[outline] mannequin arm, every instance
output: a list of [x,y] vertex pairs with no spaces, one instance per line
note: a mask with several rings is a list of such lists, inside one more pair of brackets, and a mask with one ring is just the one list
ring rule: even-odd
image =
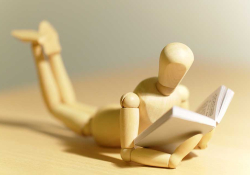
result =
[[139,105],[140,101],[138,96],[136,94],[132,93],[127,93],[121,97],[121,105],[122,107],[120,113],[120,123],[121,145],[121,156],[124,161],[131,161],[143,164],[145,165],[161,167],[168,167],[168,162],[171,155],[169,154],[154,150],[144,148],[140,148],[134,149],[134,140],[137,136],[138,135],[139,123]]
[[135,94],[130,92],[122,96],[120,101],[122,107],[120,113],[120,123],[121,145],[121,156],[124,161],[131,161],[139,163],[150,166],[170,168],[176,168],[176,167],[188,153],[192,151],[202,138],[202,134],[198,134],[188,139],[184,142],[176,149],[172,155],[167,153],[145,148],[140,148],[134,149],[134,139],[138,136],[139,122],[139,108],[140,101],[139,97]]
[[182,108],[187,109],[189,109],[189,91],[187,87],[183,85],[178,85],[177,89],[179,94],[181,97],[181,102],[179,106]]
[[208,147],[207,146],[208,143],[211,139],[215,131],[215,127],[213,130],[204,135],[198,144],[196,148],[200,149],[204,149]]

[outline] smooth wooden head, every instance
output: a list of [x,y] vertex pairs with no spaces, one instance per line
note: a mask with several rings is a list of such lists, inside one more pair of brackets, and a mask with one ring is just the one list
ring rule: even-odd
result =
[[194,56],[193,53],[189,47],[184,44],[180,43],[171,43],[166,46],[162,51],[160,57],[159,66],[159,70],[157,88],[163,95],[170,95],[181,81],[184,76],[191,66],[194,60]]

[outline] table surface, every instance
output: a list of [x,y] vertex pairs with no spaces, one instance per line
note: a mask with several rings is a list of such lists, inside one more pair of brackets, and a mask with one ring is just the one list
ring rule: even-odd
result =
[[[34,85],[7,90],[0,92],[0,174],[114,174],[169,174],[229,174],[250,174],[250,119],[249,115],[250,109],[250,72],[247,67],[239,66],[230,67],[229,65],[217,66],[206,64],[195,63],[183,81],[183,83],[189,87],[191,94],[190,100],[192,109],[198,106],[200,102],[214,90],[222,84],[226,85],[235,91],[235,96],[221,124],[217,127],[216,132],[207,149],[203,150],[194,150],[175,170],[160,168],[142,166],[135,163],[127,163],[122,161],[119,154],[119,149],[115,149],[105,148],[97,146],[92,138],[86,138],[78,136],[66,128],[49,114],[44,105],[41,96],[38,86]],[[123,70],[114,70],[114,72],[107,72],[101,71],[89,76],[74,78],[73,82],[79,101],[93,105],[100,106],[112,103],[118,103],[119,99],[122,94],[133,90],[136,85],[143,79],[148,77],[157,75],[157,64],[149,66],[140,65],[137,69],[124,68]]]

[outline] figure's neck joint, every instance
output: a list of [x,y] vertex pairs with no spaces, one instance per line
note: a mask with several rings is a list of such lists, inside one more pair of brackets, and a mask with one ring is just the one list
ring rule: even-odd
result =
[[172,88],[164,86],[159,83],[159,81],[157,81],[156,86],[158,91],[162,94],[166,96],[169,96],[175,89],[176,88]]

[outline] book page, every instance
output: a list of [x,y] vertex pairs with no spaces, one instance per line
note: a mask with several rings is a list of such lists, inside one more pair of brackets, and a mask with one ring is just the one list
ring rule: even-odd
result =
[[227,89],[226,94],[223,100],[218,116],[216,118],[216,122],[219,123],[220,123],[222,119],[225,114],[230,103],[231,102],[234,95],[234,93],[231,89]]
[[210,118],[196,113],[176,106],[175,106],[149,127],[145,130],[136,138],[134,142],[136,146],[149,147],[153,148],[157,146],[168,150],[168,153],[172,153],[179,145],[189,138],[199,133],[205,134],[210,131],[216,126],[216,122]]
[[200,106],[196,111],[198,113],[202,115],[204,115],[213,119],[216,120],[216,109],[218,105],[218,100],[220,96],[221,91],[222,93],[223,86],[220,87],[207,98]]

